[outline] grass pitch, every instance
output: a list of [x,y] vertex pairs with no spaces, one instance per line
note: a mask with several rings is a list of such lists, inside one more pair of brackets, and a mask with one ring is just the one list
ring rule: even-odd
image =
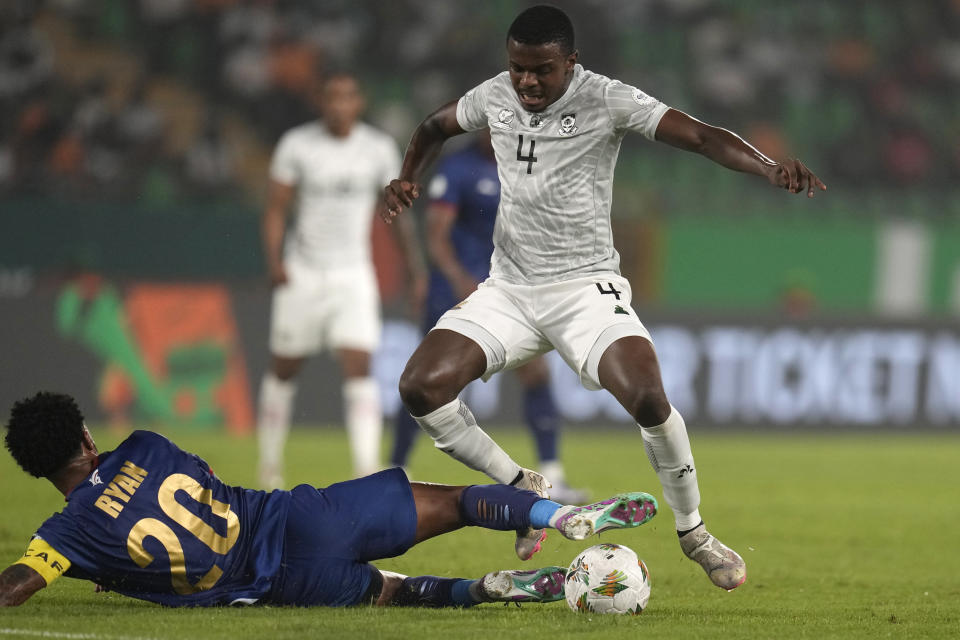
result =
[[[761,433],[713,434],[692,432],[702,494],[702,511],[711,530],[742,554],[748,565],[748,581],[730,594],[712,586],[700,568],[681,556],[668,507],[638,531],[604,533],[600,540],[628,544],[648,563],[653,587],[649,608],[639,617],[575,615],[563,603],[519,608],[485,604],[468,610],[239,608],[207,609],[166,609],[113,594],[94,594],[92,584],[63,578],[18,609],[0,610],[0,636],[82,639],[143,638],[415,638],[419,639],[552,637],[603,638],[624,634],[663,638],[955,638],[960,636],[960,564],[956,541],[960,520],[960,436],[920,434],[794,435]],[[644,455],[639,433],[628,429],[566,431],[562,446],[571,484],[589,487],[597,499],[622,490],[646,490],[661,498],[660,487]],[[511,533],[466,529],[423,543],[403,557],[377,563],[380,568],[411,574],[476,577],[496,568],[518,568]],[[63,504],[54,488],[19,471],[5,451],[0,457],[0,566],[18,559],[35,527]],[[308,482],[322,486],[348,477],[345,435],[338,429],[295,429],[288,447],[288,483]],[[212,434],[169,432],[179,446],[202,455],[227,483],[254,485],[255,441]],[[454,484],[481,483],[485,479],[454,462],[420,438],[410,470],[416,479]],[[553,533],[530,565],[567,564],[587,543],[572,543]],[[492,434],[522,464],[534,466],[530,437],[520,428]],[[122,437],[101,430],[94,433],[102,450],[111,449]]]

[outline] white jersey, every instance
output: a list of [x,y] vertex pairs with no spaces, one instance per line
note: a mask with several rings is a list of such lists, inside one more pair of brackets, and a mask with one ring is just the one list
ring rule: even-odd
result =
[[400,158],[396,142],[386,134],[364,123],[356,122],[347,138],[334,137],[321,122],[312,122],[293,128],[282,137],[274,153],[270,169],[270,177],[278,182],[296,187],[296,215],[292,232],[287,236],[285,258],[308,267],[323,269],[338,269],[362,266],[367,267],[371,264],[370,233],[377,199],[383,186],[399,173]]
[[577,64],[565,95],[541,112],[525,112],[511,83],[508,72],[504,72],[469,91],[457,103],[457,119],[462,128],[469,131],[489,127],[496,156],[501,187],[501,198],[496,221],[491,276],[516,284],[542,284],[602,272],[619,273],[619,256],[613,245],[610,216],[614,170],[623,136],[632,129],[652,140],[667,106],[633,87],[586,70]]

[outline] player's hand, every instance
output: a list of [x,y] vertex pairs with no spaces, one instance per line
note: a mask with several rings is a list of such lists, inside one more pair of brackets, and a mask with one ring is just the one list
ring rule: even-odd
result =
[[767,175],[769,182],[775,186],[786,189],[792,193],[799,193],[806,191],[808,197],[814,197],[816,189],[823,191],[827,189],[826,185],[798,159],[792,158],[773,166]]
[[284,265],[282,263],[271,265],[269,269],[269,278],[272,289],[284,285],[288,282],[288,277]]
[[389,224],[404,208],[410,208],[413,204],[414,200],[420,196],[420,185],[404,180],[394,179],[384,188],[384,200],[385,206],[381,214],[384,221]]

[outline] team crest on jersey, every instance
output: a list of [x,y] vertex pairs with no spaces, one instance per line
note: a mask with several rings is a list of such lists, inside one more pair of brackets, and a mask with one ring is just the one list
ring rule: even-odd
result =
[[575,134],[578,132],[578,128],[576,124],[576,114],[570,113],[561,115],[559,135],[564,136],[570,136]]
[[99,470],[97,469],[90,475],[89,481],[93,487],[94,486],[102,484],[102,481],[99,474]]
[[657,101],[652,97],[647,95],[638,89],[634,89],[632,96],[633,98],[640,106],[648,106]]
[[506,130],[512,129],[512,123],[515,117],[515,112],[511,109],[505,108],[498,111],[498,121],[490,123],[493,127]]

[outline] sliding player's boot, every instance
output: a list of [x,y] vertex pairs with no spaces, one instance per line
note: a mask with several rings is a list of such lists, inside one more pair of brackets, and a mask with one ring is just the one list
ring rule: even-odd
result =
[[744,583],[746,579],[746,573],[745,562],[737,553],[722,543],[705,529],[705,525],[702,523],[679,538],[681,548],[688,557],[700,564],[715,585],[729,591]]
[[566,569],[561,567],[553,566],[535,570],[507,570],[488,573],[480,579],[479,590],[485,599],[492,602],[551,602],[564,599],[564,584]]
[[[529,559],[541,549],[542,542],[546,539],[547,534],[545,529],[528,528],[524,530],[518,530],[516,535],[515,550],[519,558],[524,561]],[[548,489],[551,485],[540,473],[527,469],[521,469],[522,474],[520,478],[511,485],[517,488],[533,491],[543,498],[549,499]]]
[[558,517],[554,527],[569,540],[580,540],[609,529],[632,528],[642,525],[654,517],[657,511],[657,501],[652,495],[642,492],[631,492],[617,495],[606,500],[584,506],[564,506],[557,511]]

